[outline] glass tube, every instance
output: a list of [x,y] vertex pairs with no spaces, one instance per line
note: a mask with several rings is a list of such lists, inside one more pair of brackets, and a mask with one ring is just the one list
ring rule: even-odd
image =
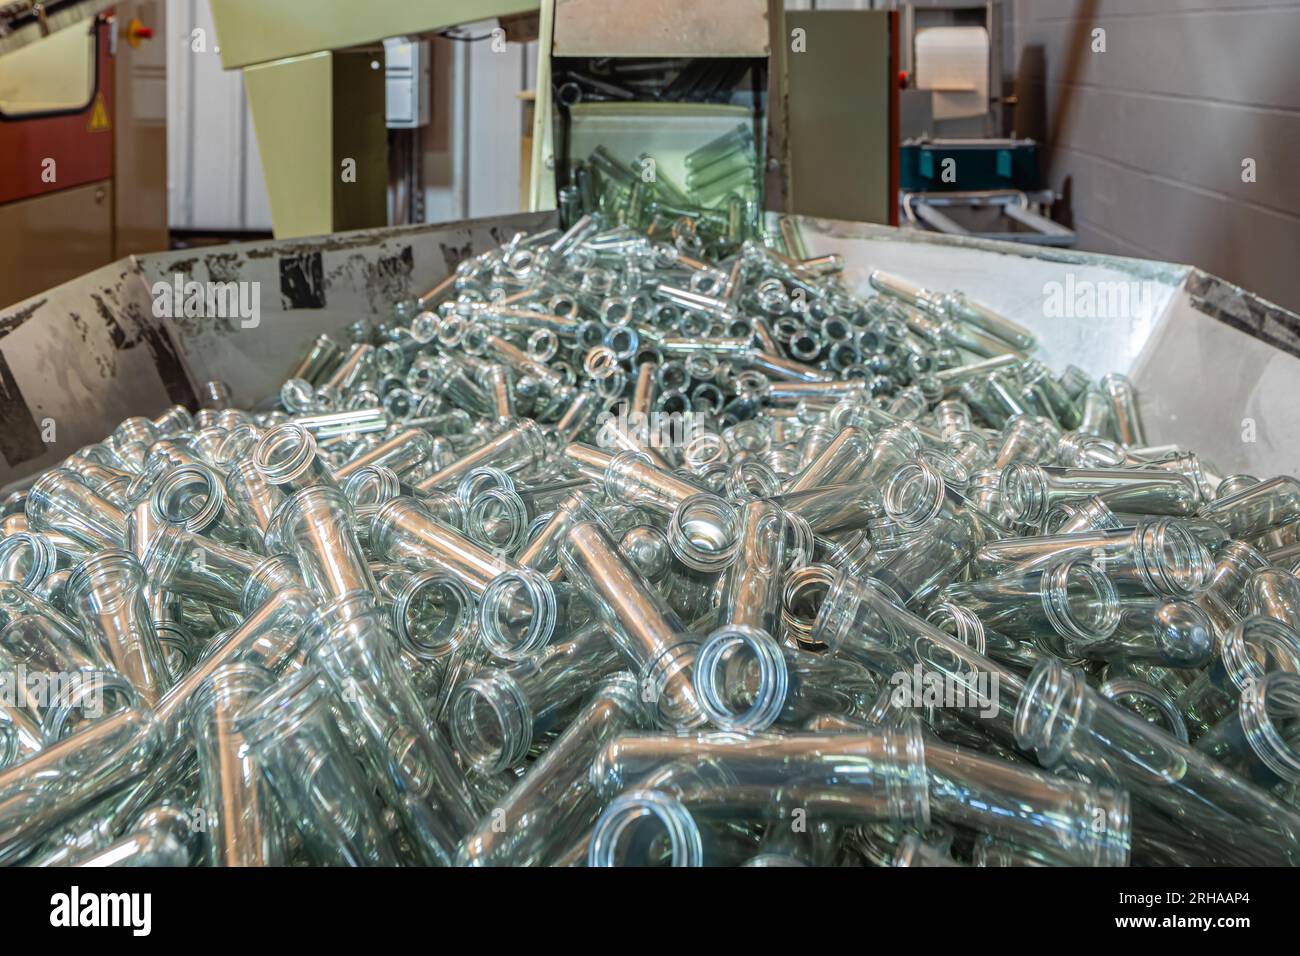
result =
[[457,752],[480,773],[493,773],[521,765],[536,740],[559,725],[601,679],[621,668],[623,660],[604,625],[592,624],[573,636],[507,668],[485,667],[460,684],[451,697],[448,723]]
[[1193,483],[1181,475],[1133,469],[1066,468],[1016,462],[1008,466],[1002,474],[1001,488],[1004,499],[1016,521],[1036,526],[1042,522],[1051,508],[1059,503],[1105,494],[1108,506],[1116,510],[1138,514],[1183,516],[1193,514],[1199,503],[1199,493]]
[[279,584],[288,584],[293,579],[283,565],[283,557],[275,563],[258,554],[221,544],[185,530],[177,525],[168,525],[156,530],[141,559],[151,592],[171,592],[234,610],[244,606],[250,583],[260,567],[266,575],[274,566],[281,569]]
[[25,506],[26,514],[32,530],[62,533],[93,551],[123,547],[126,535],[125,517],[122,511],[93,491],[74,473],[58,469],[51,469],[40,476],[28,492]]
[[66,599],[81,625],[86,638],[96,649],[96,653],[132,684],[144,705],[153,707],[167,688],[171,679],[145,598],[143,571],[133,555],[123,551],[102,551],[86,559],[68,581]]
[[830,484],[798,492],[784,494],[768,499],[781,507],[784,512],[804,520],[813,532],[827,535],[861,528],[884,515],[882,493],[878,484],[867,482],[851,482],[840,484]]
[[288,496],[317,485],[333,485],[332,473],[318,451],[316,439],[310,430],[296,422],[286,422],[268,430],[259,441],[253,452],[253,463],[264,482]]
[[541,428],[534,421],[526,419],[426,478],[416,483],[416,491],[426,492],[455,486],[466,473],[488,464],[508,473],[516,472],[540,460],[546,452],[546,442]]
[[0,771],[0,864],[11,864],[36,849],[50,831],[114,791],[136,781],[149,771],[159,744],[158,722],[149,712],[131,708],[92,723],[16,765]]
[[1300,672],[1300,634],[1273,618],[1253,615],[1243,619],[1231,630],[1220,635],[1218,658],[1180,693],[1175,702],[1186,721],[1193,741],[1229,713],[1244,692],[1274,671]]
[[1272,529],[1300,519],[1300,480],[1287,476],[1279,476],[1252,485],[1225,497],[1220,497],[1201,509],[1200,514],[1219,525],[1233,538],[1246,540],[1254,538]]
[[601,805],[588,777],[591,762],[606,744],[620,734],[640,727],[644,719],[635,678],[627,672],[613,676],[598,688],[588,702],[521,780],[506,793],[463,841],[456,860],[460,866],[530,866],[551,864],[559,851],[569,846],[595,819]]
[[320,602],[325,603],[360,590],[376,591],[377,585],[354,530],[352,509],[342,491],[332,484],[303,489],[285,501],[279,510],[279,539],[284,545],[283,549],[296,560],[304,583]]
[[849,482],[863,474],[870,463],[872,448],[868,435],[863,429],[850,425],[841,429],[800,472],[782,487],[782,495],[792,495],[833,484]]
[[341,484],[358,471],[369,466],[380,465],[390,468],[400,477],[410,472],[428,459],[432,450],[432,437],[422,429],[407,428],[401,431],[365,452],[354,457],[334,472],[334,480]]
[[936,683],[947,693],[954,713],[1000,740],[1014,742],[1014,715],[1024,683],[1018,675],[903,608],[897,596],[876,579],[859,580],[841,571],[830,586],[813,629],[812,640],[827,647],[828,652],[857,660],[887,680],[896,691],[906,690],[915,698],[923,682]]
[[374,788],[352,756],[330,712],[324,688],[312,670],[305,669],[280,682],[239,712],[235,728],[244,736],[260,769],[302,838],[305,850],[317,864],[349,866],[393,866],[398,861],[374,793]]
[[168,808],[169,816],[160,820],[161,814],[154,814],[155,820],[141,823],[123,837],[108,845],[81,856],[62,861],[60,865],[83,868],[122,867],[185,867],[191,865],[193,853],[186,839],[191,836],[192,819],[178,808]]
[[378,559],[398,563],[413,570],[423,570],[434,566],[458,579],[475,595],[481,597],[493,579],[506,572],[518,570],[517,566],[507,559],[491,553],[470,541],[454,529],[435,519],[417,499],[406,497],[397,497],[380,506],[372,519],[371,538],[371,551]]
[[1075,657],[1069,646],[1085,646],[1104,642],[1114,634],[1120,619],[1119,596],[1107,577],[1081,558],[1072,558],[1038,569],[948,586],[940,594],[943,600],[961,605],[977,615],[984,624],[995,631],[1017,638],[1040,638],[1062,656]]
[[235,722],[240,710],[275,684],[272,673],[249,664],[229,664],[213,672],[195,694],[190,708],[189,725],[197,752],[202,806],[206,820],[206,846],[208,863],[214,866],[282,866],[286,855],[268,784]]
[[691,683],[690,672],[698,642],[667,604],[615,547],[598,524],[585,520],[572,525],[560,553],[569,580],[587,592],[601,619],[606,623],[641,684],[643,700],[653,703],[657,718],[665,726],[684,728],[701,725],[705,719]]
[[425,664],[443,662],[475,634],[476,600],[460,580],[439,570],[408,572],[403,570],[388,574],[379,580],[380,591],[392,599],[390,614],[393,629],[404,651]]
[[[17,700],[26,699],[27,709],[37,717],[45,740],[56,741],[87,721],[96,720],[137,703],[138,697],[133,686],[105,661],[93,656],[81,647],[79,634],[70,630],[65,622],[51,615],[34,612],[0,624],[0,666],[5,682],[14,681]],[[33,688],[26,679],[31,676],[39,677],[40,684]]]
[[1123,594],[1148,593],[1173,597],[1189,597],[1203,590],[1213,572],[1213,561],[1208,551],[1178,519],[1162,518],[1143,522],[1135,528],[1022,538],[1009,538],[985,543],[975,555],[972,568],[977,577],[993,575],[1014,569],[1026,571],[1082,555],[1088,556]]
[[1110,401],[1111,419],[1115,426],[1121,443],[1126,446],[1145,446],[1147,442],[1138,410],[1135,391],[1131,382],[1126,376],[1114,373],[1103,376],[1100,382],[1101,388]]
[[321,608],[316,619],[320,634],[311,656],[333,688],[350,727],[364,738],[362,755],[381,784],[391,806],[403,817],[421,860],[430,865],[449,865],[461,836],[473,827],[478,816],[474,800],[448,746],[426,717],[407,673],[398,665],[394,638],[386,626],[381,611],[353,609],[342,615],[337,606]]
[[1247,584],[1253,573],[1269,566],[1269,559],[1245,542],[1231,540],[1214,550],[1215,567],[1212,573],[1205,593],[1214,595],[1228,606],[1234,608],[1239,607],[1242,602]]
[[946,584],[958,575],[972,557],[981,540],[976,523],[964,514],[938,517],[923,528],[872,574],[910,606],[922,606]]
[[1228,865],[1295,865],[1300,859],[1300,816],[1260,789],[1136,715],[1108,701],[1086,683],[1081,672],[1068,669],[1058,661],[1043,660],[1030,676],[1017,715],[1017,736],[1021,748],[1033,751],[1045,767],[1071,766],[1088,775],[1104,774],[1167,816],[1200,842],[1185,844],[1186,862]]
[[705,733],[683,736],[622,735],[604,747],[591,766],[591,779],[606,800],[630,788],[656,790],[681,801],[700,820],[764,822],[787,820],[794,809],[804,810],[809,821],[853,824],[876,821],[927,826],[930,812],[923,743],[917,722],[906,727],[839,734],[738,735],[729,733]]
[[157,521],[180,526],[190,532],[230,545],[246,547],[254,543],[242,521],[242,514],[228,502],[224,481],[213,469],[205,466],[179,466],[161,475],[152,488],[149,504]]
[[867,714],[880,688],[868,670],[853,662],[780,645],[768,631],[743,624],[725,624],[714,630],[699,648],[693,673],[694,690],[709,721],[721,730],[757,734],[772,726],[800,726],[813,715],[829,713],[853,717]]
[[1267,616],[1282,622],[1294,630],[1300,629],[1300,580],[1288,571],[1276,568],[1263,568],[1252,574],[1245,587],[1245,608],[1249,614]]
[[947,601],[937,601],[929,607],[926,617],[927,622],[956,637],[978,653],[1023,672],[1028,672],[1047,652],[1040,647],[1036,635],[1024,637],[1011,637],[988,627],[974,611],[962,605]]
[[1131,818],[1129,798],[1125,791],[1068,779],[953,746],[927,741],[924,749],[931,813],[944,821],[1007,839],[1031,849],[1038,857],[1057,865],[1096,866],[1126,866],[1129,858]]
[[1237,707],[1197,741],[1196,748],[1297,808],[1300,783],[1300,675],[1276,670],[1249,687],[1242,696]]
[[740,528],[735,560],[725,573],[719,618],[721,624],[757,628],[770,635],[776,635],[780,621],[782,581],[784,562],[785,527],[781,509],[770,500],[754,500],[743,505],[740,510]]

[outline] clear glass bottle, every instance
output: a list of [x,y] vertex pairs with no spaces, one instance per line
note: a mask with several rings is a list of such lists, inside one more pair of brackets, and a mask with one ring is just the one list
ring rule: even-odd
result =
[[1115,781],[1196,839],[1184,843],[1185,863],[1231,865],[1294,865],[1300,861],[1300,816],[1266,793],[1203,754],[1174,739],[1144,719],[1108,701],[1087,684],[1082,673],[1053,660],[1043,660],[1028,679],[1017,715],[1017,738],[1022,749],[1032,750],[1045,768],[1072,767],[1096,780],[1098,775]]
[[1011,637],[988,627],[976,613],[963,605],[948,601],[937,601],[929,607],[926,617],[927,622],[956,637],[977,652],[1021,672],[1028,672],[1047,652],[1039,645],[1037,634],[1026,637]]
[[712,724],[722,730],[757,734],[776,724],[785,727],[802,725],[813,715],[829,713],[853,717],[867,714],[880,688],[870,672],[854,662],[781,645],[766,630],[742,624],[724,624],[712,632],[699,648],[693,672],[694,689],[703,709]]
[[171,677],[154,628],[146,599],[144,573],[134,556],[125,551],[100,551],[84,561],[67,582],[66,600],[81,625],[86,640],[96,649],[96,653],[132,684],[144,706],[154,706],[170,684]]
[[58,469],[51,469],[40,476],[28,492],[25,507],[27,518],[32,530],[62,533],[93,551],[119,548],[124,545],[126,534],[125,516],[121,510],[94,492],[74,473]]
[[258,764],[235,721],[242,709],[276,683],[273,674],[254,665],[235,663],[217,669],[204,681],[190,703],[188,722],[197,753],[200,779],[200,804],[204,812],[208,864],[214,866],[276,866],[285,863],[285,848],[272,794]]
[[994,575],[1014,569],[1025,571],[1082,555],[1089,557],[1124,594],[1148,593],[1173,597],[1190,597],[1202,591],[1213,573],[1214,563],[1208,551],[1178,519],[1162,518],[1143,522],[1133,528],[1022,538],[1009,538],[985,543],[976,554],[972,566],[977,577]]
[[558,553],[564,538],[572,524],[589,514],[589,509],[596,496],[595,489],[588,486],[581,486],[558,503],[545,521],[531,535],[515,556],[516,563],[522,567],[531,568],[554,579],[560,575]]
[[324,686],[311,669],[304,669],[277,684],[241,710],[234,726],[244,737],[258,765],[302,839],[305,849],[314,862],[324,865],[361,866],[393,866],[399,862],[371,783],[352,755],[331,714]]
[[457,753],[480,773],[493,773],[521,765],[536,740],[561,724],[597,683],[623,666],[622,658],[603,624],[591,624],[576,632],[571,639],[555,644],[507,668],[484,667],[459,685],[451,698],[448,722]]
[[231,499],[246,525],[259,542],[263,540],[276,510],[284,498],[283,492],[277,487],[267,483],[256,466],[251,455],[245,455],[234,461],[226,475],[226,487]]
[[464,866],[523,866],[546,865],[554,861],[557,852],[569,846],[595,820],[601,804],[589,780],[588,769],[601,748],[621,733],[637,729],[644,721],[636,679],[626,672],[612,676],[597,688],[588,701],[525,776],[503,796],[462,843],[456,862]]
[[585,592],[639,680],[642,700],[653,705],[657,720],[664,726],[686,728],[702,724],[705,718],[691,684],[690,674],[698,642],[661,596],[620,553],[598,523],[582,520],[571,527],[560,552],[568,580]]
[[[1100,695],[1150,721],[1183,743],[1189,743],[1189,735],[1184,721],[1176,706],[1173,697],[1162,688],[1141,679],[1119,676],[1110,676],[1114,671],[1108,666],[1106,680],[1098,688]],[[1156,669],[1139,665],[1135,668],[1129,665],[1127,669],[1150,674]],[[1167,673],[1162,670],[1157,673]]]
[[1201,668],[1212,660],[1217,647],[1214,626],[1208,614],[1192,601],[1148,596],[1127,598],[1120,602],[1120,620],[1114,633],[1109,639],[1092,643],[1069,643],[1066,657],[1117,662],[1129,661],[1187,670]]
[[706,851],[706,839],[691,813],[678,799],[656,790],[632,790],[617,797],[602,811],[586,841],[585,863],[589,867],[599,868],[648,866],[703,867],[707,860],[725,863]]
[[51,830],[68,821],[113,790],[141,779],[150,769],[159,744],[159,722],[147,711],[129,708],[103,720],[96,721],[25,760],[0,771],[0,864],[12,864],[38,848]]
[[420,860],[429,865],[450,865],[460,838],[474,826],[478,815],[474,799],[447,743],[428,720],[407,672],[398,664],[395,637],[389,632],[381,610],[356,607],[345,611],[338,604],[319,608],[315,623],[317,638],[311,657],[332,687],[350,728],[364,740],[362,755],[391,807],[401,815]]
[[814,533],[828,535],[864,527],[870,522],[883,516],[884,512],[881,487],[875,483],[859,481],[821,486],[793,493],[785,493],[770,499],[787,514],[802,519]]
[[185,867],[191,865],[196,834],[193,828],[193,818],[177,806],[163,804],[146,813],[124,836],[108,845],[85,854],[60,861],[59,865],[82,868],[121,867]]
[[965,827],[1017,843],[1038,858],[1056,865],[1091,866],[1126,866],[1129,860],[1131,820],[1130,796],[1123,790],[1071,780],[961,748],[927,740],[924,749],[931,815],[950,824]]
[[965,514],[940,516],[918,530],[908,542],[873,572],[873,576],[889,588],[910,606],[922,607],[949,582],[956,577],[969,562],[983,539],[975,522]]
[[724,573],[719,620],[721,624],[757,628],[770,635],[777,635],[780,622],[782,578],[786,529],[781,508],[769,500],[753,500],[740,507],[738,540],[735,559]]

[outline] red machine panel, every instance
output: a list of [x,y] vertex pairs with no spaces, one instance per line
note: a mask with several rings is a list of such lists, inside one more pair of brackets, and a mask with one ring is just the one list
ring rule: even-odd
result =
[[[110,26],[104,19],[105,14],[95,20],[96,41],[98,50],[95,92],[85,110],[60,114],[10,117],[0,114],[0,203],[6,203],[111,178],[113,161],[114,67],[110,49]],[[42,174],[48,167],[47,158],[55,161],[53,182]]]

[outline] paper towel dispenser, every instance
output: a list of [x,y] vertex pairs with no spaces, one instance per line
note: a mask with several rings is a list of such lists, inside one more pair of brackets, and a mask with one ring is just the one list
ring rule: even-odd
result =
[[901,10],[902,31],[900,57],[908,88],[904,91],[900,133],[903,140],[919,137],[981,137],[1002,135],[1002,48],[1003,30],[1002,3],[997,0],[982,3],[904,4]]

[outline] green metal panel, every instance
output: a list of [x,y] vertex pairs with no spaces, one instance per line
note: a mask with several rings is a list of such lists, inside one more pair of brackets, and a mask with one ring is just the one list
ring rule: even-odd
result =
[[430,31],[482,19],[536,11],[540,0],[314,0],[210,0],[223,66],[228,69],[322,51],[378,42],[384,38]]
[[[334,53],[333,88],[333,219],[331,232],[387,226],[388,148],[385,103],[386,90],[381,56],[379,69],[373,69],[374,54],[346,51]],[[356,182],[345,182],[340,173],[344,159],[354,159],[356,163]]]
[[[276,238],[326,234],[341,230],[386,225],[387,149],[384,122],[384,72],[372,68],[373,55],[361,52],[324,52],[248,67],[244,71],[246,90],[255,127]],[[355,160],[356,182],[344,181],[344,159]]]
[[802,29],[803,52],[793,48],[785,53],[787,83],[786,120],[790,191],[788,211],[802,215],[887,223],[893,198],[889,191],[890,97],[891,86],[889,15],[886,11],[785,11],[787,33]]

